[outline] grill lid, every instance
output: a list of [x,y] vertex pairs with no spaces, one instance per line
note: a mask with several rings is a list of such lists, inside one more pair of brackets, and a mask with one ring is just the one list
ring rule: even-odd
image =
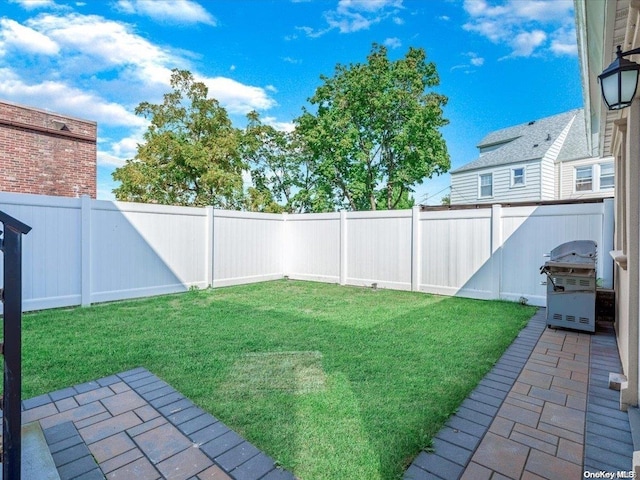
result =
[[596,261],[596,242],[589,240],[576,240],[559,245],[550,252],[550,258],[548,263],[556,263],[569,264],[577,266],[591,267]]

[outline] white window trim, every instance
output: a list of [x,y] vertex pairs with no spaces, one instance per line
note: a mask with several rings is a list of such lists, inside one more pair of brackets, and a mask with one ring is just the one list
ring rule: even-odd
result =
[[[615,165],[613,161],[609,162],[604,162],[597,164],[598,176],[598,191],[610,191],[614,189],[615,187]],[[610,186],[603,187],[601,186],[602,172],[602,166],[605,165],[612,165],[613,169],[612,175],[614,182],[614,184]]]
[[[573,193],[578,195],[588,193],[611,192],[615,187],[615,164],[614,167],[614,186],[601,187],[601,169],[602,165],[606,165],[613,162],[602,162],[589,165],[573,166]],[[577,170],[583,168],[588,168],[591,168],[591,190],[577,190],[576,186],[577,180]]]
[[[523,166],[515,166],[511,168],[510,173],[510,188],[522,188],[526,186],[526,168],[523,164]],[[515,184],[515,170],[519,170],[517,169],[522,169],[523,173],[522,175],[523,181],[521,184]]]
[[[478,181],[478,198],[480,199],[484,199],[493,198],[494,194],[494,177],[493,172],[489,172],[491,173],[479,173],[477,183]],[[483,176],[490,176],[491,178],[491,195],[482,195],[482,185],[481,181]]]
[[[573,192],[576,194],[580,194],[591,193],[595,192],[595,180],[596,176],[594,170],[594,164],[590,165],[586,165],[574,166],[573,171]],[[577,175],[578,169],[585,169],[590,167],[591,171],[591,189],[587,190],[577,190],[577,184],[578,177]]]

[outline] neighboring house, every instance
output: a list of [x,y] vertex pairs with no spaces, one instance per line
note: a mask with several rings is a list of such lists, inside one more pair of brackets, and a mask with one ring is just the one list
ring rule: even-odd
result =
[[96,122],[79,119],[29,107],[0,101],[0,191],[74,197],[86,195],[96,199],[96,144],[97,126]]
[[478,145],[479,158],[451,172],[451,204],[501,203],[508,202],[560,200],[614,196],[614,159],[593,157],[588,153],[583,108],[571,111],[489,133]]

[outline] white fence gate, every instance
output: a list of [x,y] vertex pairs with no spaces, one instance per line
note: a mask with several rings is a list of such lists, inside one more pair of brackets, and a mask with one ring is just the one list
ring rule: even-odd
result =
[[613,267],[608,251],[613,249],[613,202],[610,198],[601,203],[569,204],[522,207],[499,207],[421,212],[417,207],[412,210],[283,215],[226,211],[210,208],[178,207],[20,194],[0,193],[0,209],[34,228],[23,240],[23,309],[35,310],[185,291],[191,287],[223,286],[284,278],[297,279],[388,288],[476,298],[517,300],[524,296],[532,305],[545,305],[546,297],[539,269],[546,259],[542,256],[560,243],[577,239],[594,240],[598,245],[598,273],[606,287],[612,285]]

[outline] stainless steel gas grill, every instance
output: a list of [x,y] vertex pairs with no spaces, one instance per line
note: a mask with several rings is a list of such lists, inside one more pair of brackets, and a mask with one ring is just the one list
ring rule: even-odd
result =
[[583,240],[564,243],[558,246],[550,252],[549,259],[540,269],[541,274],[547,274],[547,326],[562,327],[591,332],[595,332],[595,311],[597,279],[596,274],[596,265],[597,247],[595,241]]

